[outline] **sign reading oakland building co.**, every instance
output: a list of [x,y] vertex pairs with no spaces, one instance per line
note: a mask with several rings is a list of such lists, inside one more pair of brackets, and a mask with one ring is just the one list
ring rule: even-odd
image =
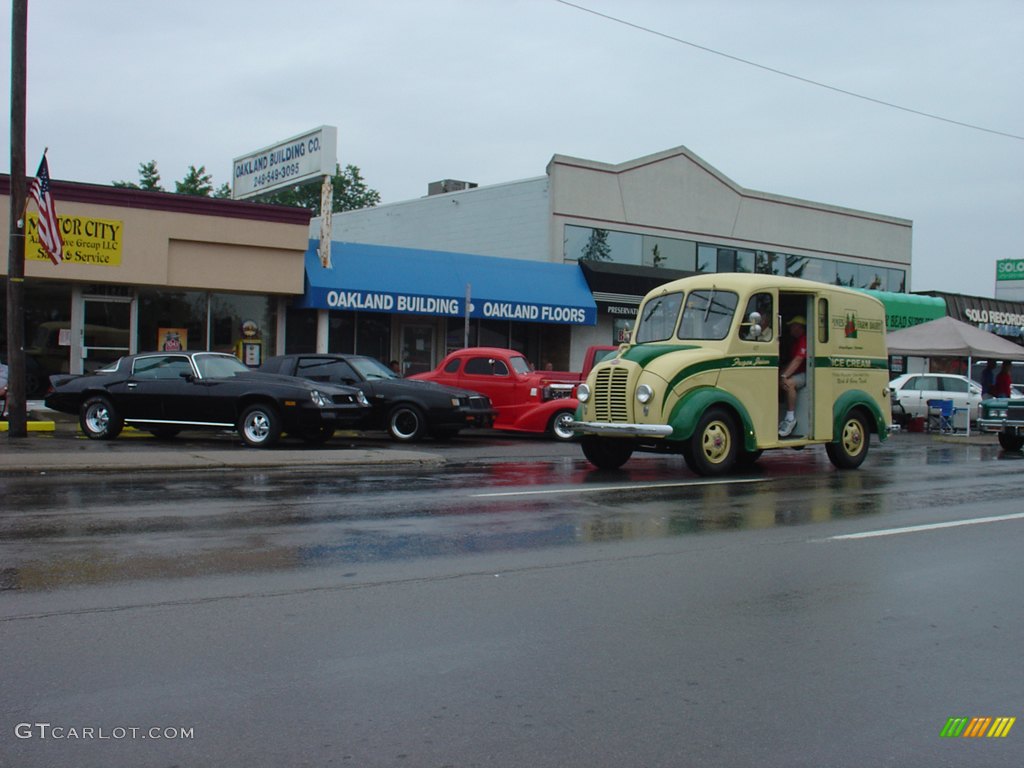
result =
[[[64,245],[63,250],[63,263],[120,267],[122,258],[123,222],[118,220],[107,220],[90,217],[62,216],[57,217]],[[37,213],[29,212],[27,216],[27,232],[25,254],[27,260],[50,262],[39,241]]]
[[246,155],[233,159],[232,198],[237,199],[247,198],[335,173],[337,161],[337,128],[332,126],[323,126]]

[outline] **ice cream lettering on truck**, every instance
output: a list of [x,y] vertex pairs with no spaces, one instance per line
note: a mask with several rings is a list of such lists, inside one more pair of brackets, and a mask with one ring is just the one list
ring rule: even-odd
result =
[[[795,278],[721,273],[686,278],[660,286],[643,299],[630,342],[613,359],[599,363],[576,391],[580,406],[571,427],[580,437],[583,453],[594,466],[610,470],[622,466],[636,450],[681,453],[692,471],[704,475],[717,475],[758,460],[764,450],[823,444],[833,465],[843,469],[859,467],[868,453],[870,434],[886,439],[891,422],[884,308],[880,301],[859,292]],[[795,402],[787,402],[786,387],[795,393]]]

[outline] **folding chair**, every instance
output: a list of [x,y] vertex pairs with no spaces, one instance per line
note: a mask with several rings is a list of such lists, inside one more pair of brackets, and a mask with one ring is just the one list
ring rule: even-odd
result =
[[928,428],[930,432],[933,428],[942,433],[950,433],[954,432],[953,419],[953,401],[948,399],[932,399],[927,401],[928,411]]

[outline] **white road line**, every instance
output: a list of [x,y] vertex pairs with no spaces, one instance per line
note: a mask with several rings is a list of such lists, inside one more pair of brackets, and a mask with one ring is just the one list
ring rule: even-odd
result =
[[1024,512],[1011,514],[946,522],[872,531],[828,537],[827,541],[862,539],[928,531],[1013,520],[1024,519]]
[[499,492],[472,494],[472,498],[505,497],[557,494],[572,494],[615,491],[631,491],[647,489],[676,488],[728,484],[743,484],[767,482],[769,478],[752,478],[750,479],[739,479],[685,482],[680,483],[630,484],[614,486],[592,486],[565,488],[555,488],[536,490]]

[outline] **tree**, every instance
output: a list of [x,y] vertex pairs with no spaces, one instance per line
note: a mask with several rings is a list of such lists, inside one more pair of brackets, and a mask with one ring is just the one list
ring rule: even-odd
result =
[[160,177],[156,160],[152,160],[147,163],[140,163],[139,168],[140,184],[124,181],[119,181],[112,182],[114,187],[137,189],[145,191],[165,191],[163,187],[159,185]]
[[579,261],[611,261],[611,247],[608,241],[609,231],[604,229],[593,229],[587,242],[582,249],[582,254]]
[[[368,187],[357,166],[350,164],[341,169],[340,164],[336,164],[336,173],[331,179],[333,190],[332,212],[336,213],[376,206],[380,201],[380,192]],[[276,191],[259,198],[259,202],[308,208],[313,211],[314,216],[320,216],[320,209],[322,181],[316,181]]]
[[205,166],[201,166],[197,169],[194,165],[190,165],[189,170],[184,179],[180,182],[175,182],[175,192],[178,194],[206,197],[210,197],[214,189],[211,175],[206,172]]

